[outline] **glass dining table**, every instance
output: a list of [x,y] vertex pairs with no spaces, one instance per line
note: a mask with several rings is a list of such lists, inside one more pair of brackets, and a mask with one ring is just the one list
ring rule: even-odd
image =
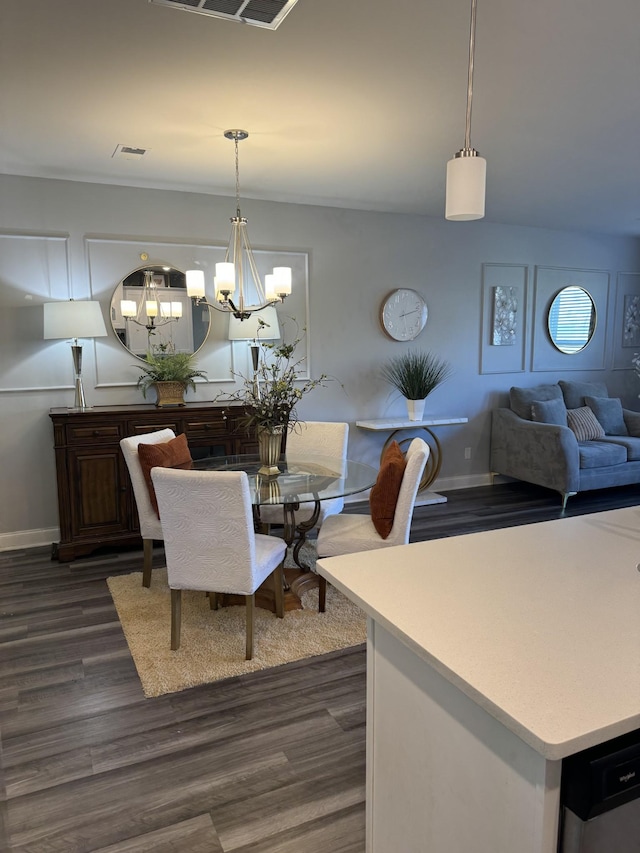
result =
[[[283,537],[291,551],[295,563],[303,572],[310,569],[300,561],[300,553],[308,532],[315,527],[320,514],[321,502],[328,499],[349,496],[369,489],[376,482],[377,470],[365,463],[318,455],[308,455],[303,458],[286,454],[276,463],[280,473],[267,475],[260,473],[261,463],[257,455],[213,456],[195,460],[188,467],[202,471],[245,471],[248,475],[256,529],[261,529],[260,506],[282,505],[283,514]],[[304,503],[311,504],[311,513],[301,521],[296,522],[295,513]]]

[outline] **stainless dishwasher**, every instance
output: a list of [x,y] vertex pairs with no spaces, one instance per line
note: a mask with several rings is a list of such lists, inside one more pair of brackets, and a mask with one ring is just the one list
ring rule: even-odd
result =
[[559,853],[640,853],[640,731],[636,731],[569,757],[563,761],[561,791],[561,803]]

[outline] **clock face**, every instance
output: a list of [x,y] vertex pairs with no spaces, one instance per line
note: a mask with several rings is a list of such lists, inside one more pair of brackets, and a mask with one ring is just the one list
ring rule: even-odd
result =
[[401,288],[393,291],[383,300],[380,315],[381,324],[386,334],[396,341],[406,341],[413,340],[425,328],[428,314],[426,302],[418,292],[411,289]]

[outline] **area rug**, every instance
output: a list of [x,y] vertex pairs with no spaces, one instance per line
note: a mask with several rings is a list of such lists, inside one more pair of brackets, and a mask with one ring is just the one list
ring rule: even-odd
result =
[[314,656],[363,643],[366,639],[366,616],[357,606],[328,584],[326,613],[318,613],[318,590],[306,591],[301,598],[304,609],[286,612],[283,620],[268,611],[256,606],[254,628],[254,658],[250,661],[245,661],[245,606],[233,606],[211,611],[205,592],[184,591],[182,596],[181,648],[170,651],[170,593],[165,569],[154,569],[150,588],[142,587],[142,573],[108,577],[107,582],[146,697],[153,697]]

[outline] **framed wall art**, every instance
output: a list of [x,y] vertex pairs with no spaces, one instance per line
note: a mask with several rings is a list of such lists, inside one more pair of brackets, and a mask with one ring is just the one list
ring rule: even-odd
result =
[[526,347],[527,329],[528,265],[516,264],[486,263],[482,265],[482,335],[480,355],[480,372],[485,374],[490,373],[503,373],[524,372]]

